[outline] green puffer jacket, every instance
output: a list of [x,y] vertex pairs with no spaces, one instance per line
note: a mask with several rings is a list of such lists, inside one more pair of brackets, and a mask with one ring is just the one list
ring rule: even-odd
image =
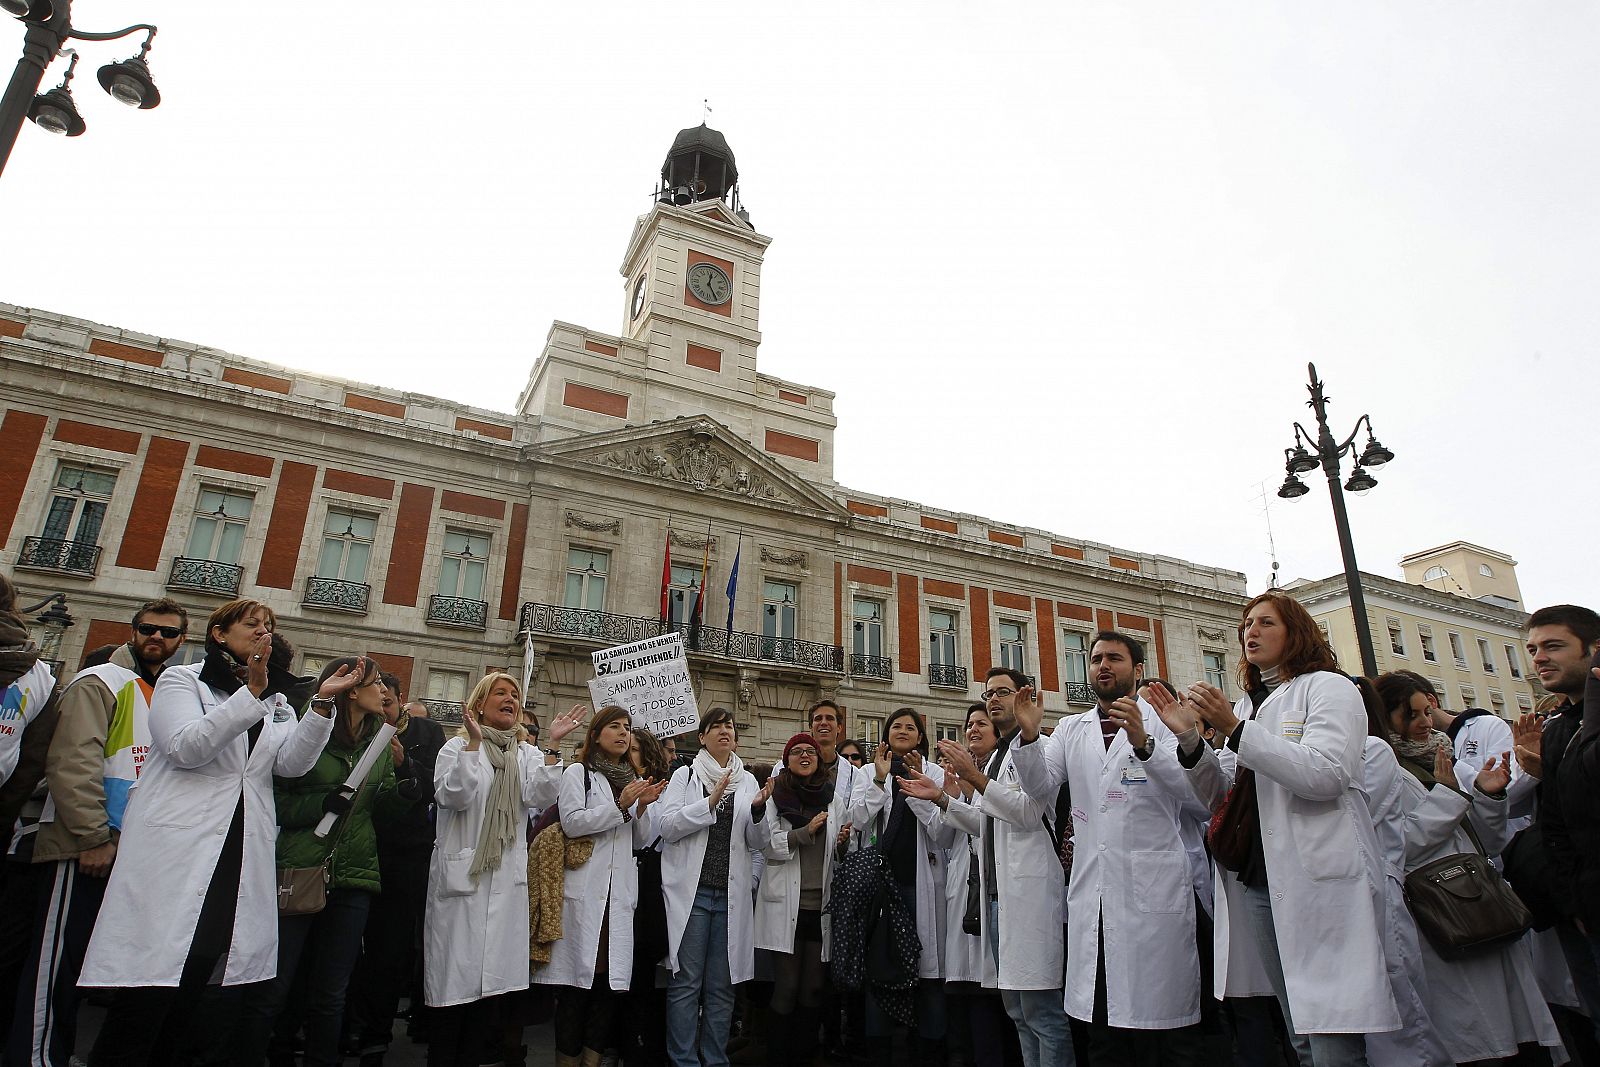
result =
[[[312,831],[323,816],[325,798],[341,787],[383,722],[378,716],[368,717],[360,739],[351,745],[342,744],[336,731],[311,770],[299,778],[274,777],[274,793],[279,828],[276,849],[276,864],[287,869],[319,866],[327,857],[331,846],[335,849],[329,888],[381,892],[374,817],[386,819],[402,812],[416,802],[401,795],[392,758],[386,752],[376,761],[350,812],[341,818],[327,838],[317,838]],[[404,791],[420,798],[414,789]]]

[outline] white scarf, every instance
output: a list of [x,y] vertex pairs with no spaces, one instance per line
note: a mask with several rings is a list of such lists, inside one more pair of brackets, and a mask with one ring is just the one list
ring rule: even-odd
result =
[[730,752],[727,766],[719,765],[715,759],[707,750],[702,748],[695,756],[692,765],[694,771],[707,793],[713,792],[723,779],[731,770],[733,777],[729,784],[730,792],[736,788],[744,767],[737,752]]

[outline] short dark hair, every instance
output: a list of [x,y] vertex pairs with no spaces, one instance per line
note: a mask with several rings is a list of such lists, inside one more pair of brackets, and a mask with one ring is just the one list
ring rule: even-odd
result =
[[1142,666],[1145,662],[1145,655],[1143,647],[1138,641],[1122,633],[1111,630],[1100,630],[1094,636],[1090,646],[1092,651],[1093,645],[1103,642],[1118,643],[1124,645],[1134,666]]
[[180,626],[186,631],[188,623],[188,613],[184,607],[170,598],[164,597],[145,602],[134,614],[130,623],[130,627],[137,627],[145,615],[152,614],[170,614],[177,615],[180,619]]
[[1600,640],[1600,615],[1588,608],[1569,604],[1560,604],[1539,609],[1530,616],[1527,625],[1528,629],[1545,626],[1562,626],[1571,631],[1583,646],[1590,647]]
[[826,698],[817,701],[810,706],[807,711],[807,725],[813,720],[817,711],[822,708],[831,708],[835,713],[836,719],[842,724],[845,719],[845,713],[835,701]]
[[734,730],[737,737],[737,724],[731,711],[722,707],[714,707],[703,713],[698,726],[698,735],[703,737],[711,728],[723,722],[727,722]]
[[1433,687],[1427,679],[1409,670],[1401,670],[1381,675],[1374,683],[1374,693],[1384,720],[1385,736],[1392,731],[1387,727],[1390,714],[1409,705],[1412,696],[1419,694],[1426,696],[1434,695]]
[[601,731],[611,723],[619,720],[629,724],[631,730],[631,717],[627,710],[617,705],[606,705],[599,709],[589,724],[582,742],[575,752],[575,757],[584,765],[591,768],[599,753],[597,741]]
[[390,672],[380,672],[380,678],[386,688],[398,697],[401,691],[400,680],[397,674]]
[[1425,695],[1436,698],[1441,694],[1433,682],[1420,674],[1408,669],[1399,669],[1391,673],[1396,676],[1409,680],[1417,690]]
[[1171,696],[1175,699],[1179,699],[1179,694],[1173,685],[1165,679],[1154,677],[1142,679],[1139,688],[1150,686],[1160,686]]
[[883,730],[884,743],[887,744],[889,730],[893,723],[902,718],[910,718],[917,727],[919,734],[918,752],[926,758],[929,754],[929,744],[927,730],[925,721],[921,714],[911,707],[903,707],[896,710],[887,717],[884,723]]
[[861,741],[854,739],[846,739],[839,742],[836,748],[836,755],[842,756],[844,749],[848,746],[853,747],[865,757],[865,748]]
[[252,614],[265,614],[271,630],[276,630],[276,615],[265,603],[249,598],[241,598],[226,603],[213,610],[208,619],[206,627],[206,638],[209,643],[212,639],[212,630],[220,628],[225,631],[235,624]]
[[994,676],[1005,675],[1018,690],[1032,684],[1032,680],[1026,675],[1021,672],[1009,667],[996,666],[989,669],[984,678],[986,684]]

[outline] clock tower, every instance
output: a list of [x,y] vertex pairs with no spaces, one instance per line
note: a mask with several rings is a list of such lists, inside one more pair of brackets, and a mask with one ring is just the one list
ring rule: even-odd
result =
[[741,201],[737,161],[723,134],[703,124],[678,132],[664,160],[650,210],[635,221],[622,262],[622,329],[611,337],[557,322],[519,407],[542,417],[538,437],[545,440],[626,425],[640,425],[705,414],[804,476],[824,483],[832,478],[833,393],[759,374],[761,268],[771,238],[756,232]]

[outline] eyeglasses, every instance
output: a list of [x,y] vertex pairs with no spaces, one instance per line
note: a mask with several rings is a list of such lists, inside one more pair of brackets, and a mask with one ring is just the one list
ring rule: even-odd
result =
[[865,761],[865,754],[857,753],[847,753],[844,758],[857,765],[863,765]]
[[987,690],[980,695],[985,702],[995,698],[1001,698],[1013,695],[1018,691],[1012,688],[1003,686]]
[[169,640],[175,639],[183,635],[183,629],[179,627],[163,626],[145,623],[139,623],[136,628],[139,634],[146,637],[153,636],[159,632],[162,637]]
[[818,755],[815,750],[807,746],[797,746],[789,750],[789,757],[801,756],[808,757],[815,759]]

